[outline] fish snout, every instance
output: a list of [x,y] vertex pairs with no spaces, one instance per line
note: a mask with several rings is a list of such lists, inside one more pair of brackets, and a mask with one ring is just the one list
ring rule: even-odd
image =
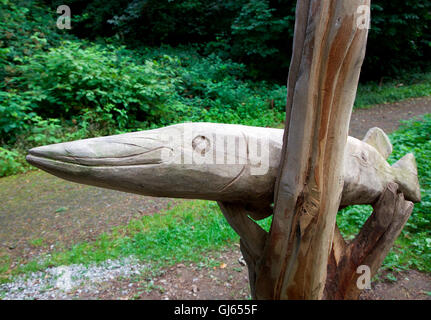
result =
[[123,135],[88,139],[38,147],[30,149],[28,153],[27,161],[32,164],[40,164],[40,159],[47,160],[58,161],[66,163],[88,166],[122,166],[133,165],[156,164],[162,163],[165,159],[170,157],[173,150],[162,141],[155,139],[132,139],[134,138],[127,134]]

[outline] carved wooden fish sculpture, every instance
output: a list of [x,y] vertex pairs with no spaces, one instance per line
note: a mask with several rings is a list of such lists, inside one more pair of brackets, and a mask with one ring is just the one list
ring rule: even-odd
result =
[[[280,159],[283,135],[283,130],[239,125],[208,123],[185,123],[152,130],[82,140],[39,147],[31,149],[27,157],[27,162],[52,174],[70,181],[144,195],[160,197],[185,198],[240,202],[255,208],[266,208],[273,202],[273,190]],[[380,129],[373,127],[362,141],[348,136],[345,150],[344,173],[344,184],[341,206],[356,204],[371,204],[375,202],[389,182],[397,182],[406,199],[415,202],[420,202],[420,190],[418,180],[416,163],[413,154],[408,154],[390,167],[386,159],[393,151],[387,135]]]

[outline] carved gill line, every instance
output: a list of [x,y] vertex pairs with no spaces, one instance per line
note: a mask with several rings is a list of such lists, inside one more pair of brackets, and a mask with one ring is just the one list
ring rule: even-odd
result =
[[243,136],[246,143],[246,162],[248,163],[244,164],[244,165],[238,175],[236,176],[229,182],[218,191],[219,192],[223,192],[227,189],[237,181],[238,181],[245,171],[246,168],[250,161],[249,160],[249,148],[247,136],[243,133],[245,132],[241,132],[241,133]]
[[247,165],[244,165],[238,175],[229,182],[223,187],[219,190],[219,192],[223,192],[227,189],[237,181],[239,180],[239,179],[245,171]]

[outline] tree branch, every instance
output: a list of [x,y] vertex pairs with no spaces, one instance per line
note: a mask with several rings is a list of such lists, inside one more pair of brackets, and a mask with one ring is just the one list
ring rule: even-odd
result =
[[[358,234],[353,241],[344,246],[343,253],[338,260],[334,258],[329,260],[328,269],[328,275],[332,274],[327,280],[325,297],[328,299],[358,299],[360,292],[356,282],[359,276],[356,272],[357,268],[362,265],[369,266],[371,273],[371,277],[375,275],[405,224],[410,216],[413,209],[413,203],[404,199],[404,195],[398,191],[398,185],[394,183],[389,183],[385,191],[375,204],[373,213],[367,220]],[[331,256],[332,257],[336,256],[337,246],[335,240]]]

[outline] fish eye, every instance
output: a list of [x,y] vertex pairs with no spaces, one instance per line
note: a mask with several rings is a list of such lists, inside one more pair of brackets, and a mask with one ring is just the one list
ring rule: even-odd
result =
[[197,135],[192,141],[192,149],[196,151],[202,155],[204,155],[210,150],[211,144],[210,140],[206,137],[202,135]]

